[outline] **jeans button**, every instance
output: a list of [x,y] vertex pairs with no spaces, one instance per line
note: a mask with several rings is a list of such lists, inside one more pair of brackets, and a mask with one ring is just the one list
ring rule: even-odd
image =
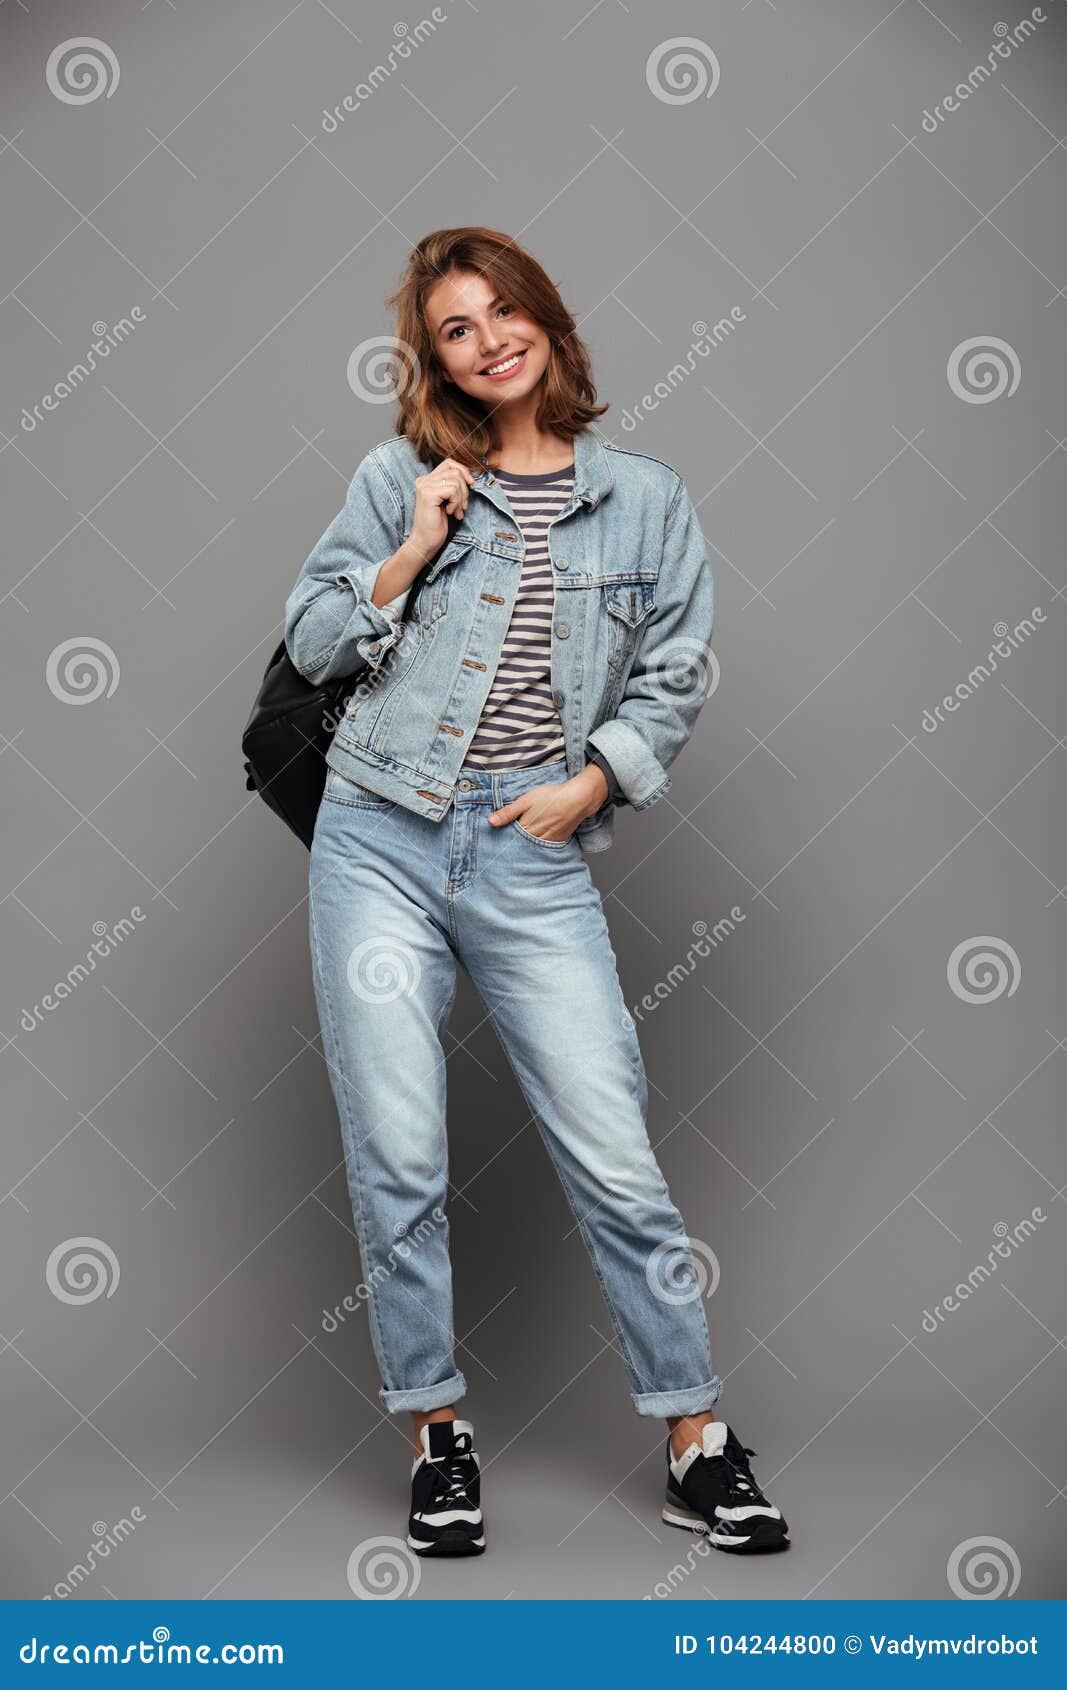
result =
[[458,784],[460,790],[466,791],[471,789],[472,783],[469,779],[461,779]]

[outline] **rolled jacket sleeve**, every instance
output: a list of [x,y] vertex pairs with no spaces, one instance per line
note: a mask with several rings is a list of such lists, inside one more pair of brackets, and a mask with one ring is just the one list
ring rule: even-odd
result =
[[610,764],[604,754],[594,747],[586,746],[587,762],[592,762],[602,770],[608,783],[608,800],[617,805],[627,801]]
[[680,478],[665,520],[663,550],[657,584],[655,609],[645,621],[616,714],[589,733],[586,749],[604,753],[628,802],[637,810],[649,807],[670,789],[669,767],[687,742],[708,695],[714,613],[714,586],[705,539],[688,493]]
[[406,590],[381,607],[370,601],[380,570],[404,540],[401,500],[372,451],[360,463],[350,483],[345,504],[319,539],[303,566],[285,607],[284,637],[287,650],[296,668],[311,682],[320,683],[353,674],[368,664],[377,667],[400,637]]

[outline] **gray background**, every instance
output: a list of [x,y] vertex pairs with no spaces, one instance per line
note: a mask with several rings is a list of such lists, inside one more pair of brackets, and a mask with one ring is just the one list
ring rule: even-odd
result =
[[[345,371],[354,347],[390,329],[383,303],[416,239],[439,225],[484,221],[527,243],[561,288],[593,353],[607,439],[667,459],[685,478],[713,550],[721,679],[663,801],[641,816],[622,811],[616,848],[593,861],[632,1006],[684,960],[696,923],[745,918],[642,1022],[653,1140],[690,1232],[722,1265],[708,1309],[727,1415],[761,1454],[756,1469],[795,1526],[791,1554],[755,1563],[705,1555],[660,1522],[663,1427],[634,1416],[593,1273],[509,1069],[465,979],[448,1039],[457,1334],[485,1471],[491,1553],[476,1563],[394,1569],[394,1585],[421,1600],[473,1596],[944,1597],[958,1546],[989,1537],[1020,1598],[1064,1594],[1063,1105],[1067,1028],[1054,974],[1065,924],[1064,422],[1064,7],[931,135],[921,117],[985,57],[1010,9],[958,0],[656,5],[460,4],[333,135],[320,121],[419,20],[355,2],[8,4],[0,11],[4,96],[2,681],[4,1210],[2,1526],[7,1596],[43,1597],[86,1555],[95,1530],[142,1510],[144,1523],[77,1588],[84,1596],[352,1597],[349,1557],[406,1530],[407,1424],[384,1418],[363,1314],[328,1335],[320,1317],[356,1285],[359,1267],[309,975],[305,853],[243,784],[239,738],[294,578],[366,448],[393,433],[393,409],[354,398]],[[122,71],[112,96],[70,105],[45,85],[52,47],[81,34],[105,39]],[[649,90],[645,62],[661,42],[697,36],[722,66],[715,93],[672,105]],[[946,378],[955,348],[993,335],[1018,358],[1018,390],[970,404]],[[111,695],[72,705],[47,683],[50,654],[87,637],[110,647]],[[48,1286],[51,1251],[81,1237],[113,1251],[110,1292],[70,1304]],[[19,418],[133,305],[147,320],[31,433]],[[1016,986],[967,1003],[948,983],[955,947],[987,935],[1007,958]],[[921,719],[1034,606],[1046,620],[934,734]],[[922,1319],[1037,1204],[1048,1218],[933,1335]],[[30,1032],[22,1018],[135,905],[135,932]],[[622,420],[733,306],[745,320],[632,431]]]

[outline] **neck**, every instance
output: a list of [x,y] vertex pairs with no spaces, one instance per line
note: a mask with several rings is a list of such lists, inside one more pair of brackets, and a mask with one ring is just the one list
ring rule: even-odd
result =
[[563,468],[572,462],[574,454],[571,442],[559,435],[532,427],[511,430],[498,427],[498,445],[488,453],[488,468],[523,474],[540,474]]

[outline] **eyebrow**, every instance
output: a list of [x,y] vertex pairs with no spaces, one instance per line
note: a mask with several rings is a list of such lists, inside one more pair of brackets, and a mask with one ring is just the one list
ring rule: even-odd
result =
[[[451,323],[463,322],[467,322],[471,320],[468,316],[454,314],[442,320],[437,332],[439,333]],[[497,295],[490,303],[488,309],[491,309],[497,305],[504,302],[503,296]]]

